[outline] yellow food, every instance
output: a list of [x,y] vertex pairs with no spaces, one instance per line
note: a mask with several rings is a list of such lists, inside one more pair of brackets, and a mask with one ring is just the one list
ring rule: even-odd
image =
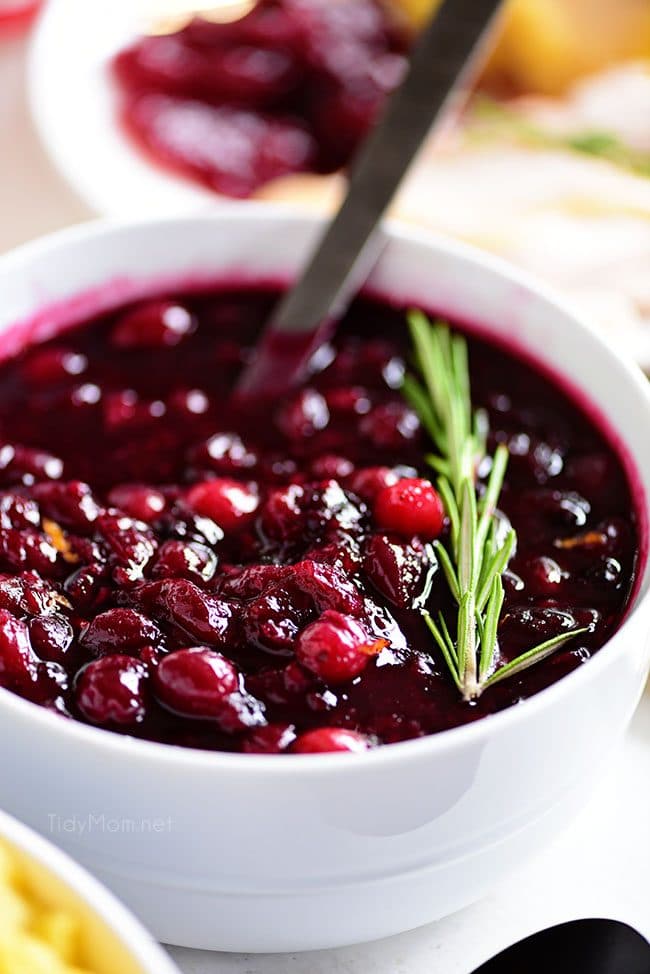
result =
[[[532,91],[550,94],[561,94],[578,78],[593,73],[613,63],[629,59],[650,59],[650,0],[508,0],[504,14],[499,38],[486,70],[486,81],[516,91]],[[433,10],[439,6],[440,0],[390,0],[417,26],[421,26]]]
[[0,974],[92,974],[80,965],[81,920],[67,911],[48,908],[38,903],[28,889],[19,861],[10,848],[0,841]]
[[498,44],[487,70],[487,79],[500,80],[518,89],[553,94],[562,94],[577,78],[593,73],[613,63],[629,59],[650,58],[650,3],[646,0],[510,0]]

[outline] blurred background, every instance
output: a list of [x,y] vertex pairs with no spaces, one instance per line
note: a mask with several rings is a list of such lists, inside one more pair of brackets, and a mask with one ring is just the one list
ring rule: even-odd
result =
[[[420,27],[438,4],[432,0],[327,0],[327,30],[315,30],[317,63],[318,117],[307,112],[307,131],[278,127],[280,105],[250,86],[278,75],[277,53],[286,54],[276,25],[259,40],[259,25],[246,34],[247,51],[259,44],[242,68],[227,47],[242,43],[237,20],[254,4],[240,0],[205,3],[182,0],[51,0],[40,7],[29,0],[0,0],[0,251],[52,229],[95,215],[125,216],[215,206],[241,198],[269,200],[326,211],[335,206],[345,185],[342,170],[399,74],[401,62]],[[449,234],[502,255],[549,281],[646,367],[650,367],[650,0],[508,0],[493,52],[463,115],[423,151],[394,209],[395,217]],[[258,141],[272,138],[274,157],[263,178],[243,186],[224,179],[224,155],[261,167]],[[205,65],[230,64],[227,118],[221,108],[223,75],[206,83]],[[381,9],[383,46],[378,55],[367,18],[369,5]],[[273,0],[278,6],[300,11],[324,0]],[[306,137],[316,142],[316,155],[304,146]],[[320,98],[319,84],[328,85],[327,102]],[[206,18],[198,31],[192,13]],[[273,63],[267,48],[276,44]]]

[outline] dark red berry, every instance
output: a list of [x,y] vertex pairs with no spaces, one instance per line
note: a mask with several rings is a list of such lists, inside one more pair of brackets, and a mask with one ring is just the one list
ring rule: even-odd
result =
[[156,694],[163,704],[175,712],[186,716],[217,719],[228,709],[230,696],[240,689],[240,678],[235,666],[221,654],[205,647],[195,647],[176,651],[163,658],[156,669],[154,677],[154,686]]
[[52,346],[36,350],[34,356],[23,364],[23,375],[38,387],[46,384],[64,381],[71,376],[81,375],[86,369],[88,365],[88,361],[85,355],[75,352],[68,348]]
[[251,470],[257,465],[258,459],[256,454],[250,447],[246,445],[238,434],[229,432],[216,433],[204,443],[190,451],[190,462],[198,468],[211,471],[222,476],[232,476],[242,472]]
[[25,623],[15,618],[6,609],[0,609],[0,685],[23,692],[27,692],[30,686],[38,680],[38,661],[32,649],[28,629]]
[[332,565],[305,560],[292,567],[292,585],[312,600],[315,608],[320,612],[331,609],[357,616],[363,612],[363,598],[354,583],[346,577],[344,573]]
[[365,735],[342,728],[323,727],[300,734],[291,748],[293,753],[302,754],[337,752],[347,752],[358,753],[368,750],[371,745],[369,740]]
[[292,590],[278,585],[248,604],[243,613],[244,630],[249,643],[270,653],[282,655],[291,655],[295,638],[308,613],[305,606]]
[[166,504],[164,495],[158,489],[141,484],[122,484],[113,488],[108,495],[108,499],[111,505],[119,509],[131,517],[144,522],[152,522],[164,511]]
[[305,499],[305,490],[300,484],[290,484],[289,486],[275,489],[270,491],[261,512],[261,520],[263,531],[268,537],[280,541],[286,541],[300,535],[302,530],[302,516]]
[[85,718],[92,723],[103,725],[115,724],[122,726],[133,725],[142,722],[146,713],[146,701],[147,669],[144,664],[126,655],[111,655],[91,662],[82,670],[77,682],[75,694],[77,706]]
[[205,592],[190,581],[182,579],[167,579],[163,581],[147,583],[134,589],[126,598],[147,614],[174,623],[195,639],[209,645],[224,645],[227,640],[232,613],[232,608],[228,603]]
[[313,477],[318,480],[327,480],[332,479],[339,480],[343,480],[351,475],[354,467],[350,460],[335,454],[326,454],[312,461],[310,472]]
[[61,483],[41,483],[36,485],[32,492],[39,504],[42,512],[49,518],[62,525],[67,526],[80,530],[86,529],[95,522],[102,510],[94,498],[90,486],[80,481],[69,481]]
[[112,343],[117,347],[125,349],[146,349],[177,345],[196,328],[196,322],[190,311],[175,302],[155,300],[141,305],[122,315],[115,324],[111,336]]
[[390,402],[375,407],[361,421],[359,428],[361,436],[369,439],[373,446],[380,450],[404,450],[410,442],[415,440],[420,430],[420,425],[416,413],[400,402]]
[[44,450],[28,447],[18,444],[13,445],[5,444],[0,452],[0,482],[8,484],[21,483],[27,485],[33,484],[38,480],[58,480],[63,476],[64,465],[62,460],[56,456]]
[[250,487],[233,480],[221,478],[197,484],[190,489],[187,496],[187,503],[192,510],[213,520],[225,531],[231,531],[243,528],[254,518],[259,502],[257,492]]
[[123,571],[119,577],[123,582],[135,581],[141,578],[144,569],[155,553],[156,544],[146,525],[142,522],[118,514],[106,513],[98,517],[98,530],[106,543],[115,562]]
[[282,407],[278,416],[278,425],[282,431],[291,440],[303,440],[314,435],[318,431],[323,430],[329,422],[329,413],[326,402],[322,395],[315,390],[307,388],[302,390],[290,401]]
[[245,753],[256,754],[272,754],[286,752],[297,738],[294,726],[290,724],[270,724],[255,729],[245,738],[242,744],[242,749]]
[[384,488],[392,486],[398,483],[399,477],[390,467],[365,467],[357,470],[347,479],[347,485],[352,492],[368,503],[374,502],[379,492]]
[[214,576],[218,562],[216,554],[207,546],[194,541],[169,540],[164,543],[159,550],[152,571],[152,578],[185,578],[197,582],[208,582]]
[[32,646],[41,659],[60,663],[64,661],[67,653],[73,643],[74,631],[69,619],[60,613],[53,613],[48,615],[37,616],[29,621],[29,633]]
[[426,565],[426,557],[421,545],[400,543],[385,535],[375,535],[368,541],[363,565],[366,575],[380,593],[398,608],[408,608],[421,593],[424,582],[424,572]]
[[133,654],[146,645],[158,643],[161,638],[160,630],[153,621],[141,613],[129,608],[113,608],[97,615],[84,630],[79,641],[97,657],[113,653]]

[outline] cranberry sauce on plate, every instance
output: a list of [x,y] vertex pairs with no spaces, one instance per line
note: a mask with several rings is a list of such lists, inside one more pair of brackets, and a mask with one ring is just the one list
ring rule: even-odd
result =
[[385,98],[403,76],[406,43],[377,0],[261,0],[246,16],[226,24],[197,18],[177,33],[143,38],[116,56],[112,69],[120,89],[120,112],[126,131],[156,162],[227,196],[246,197],[268,181],[297,172],[331,173],[347,164],[375,120]]
[[[428,542],[449,530],[423,458],[431,447],[399,390],[410,345],[403,311],[363,299],[353,306],[334,342],[316,353],[307,385],[272,407],[239,409],[229,395],[276,297],[271,291],[230,289],[150,301],[87,322],[0,365],[0,685],[65,716],[138,737],[199,748],[252,752],[350,750],[422,736],[475,720],[525,699],[586,662],[620,624],[634,578],[637,538],[631,495],[620,461],[592,422],[550,381],[499,348],[469,337],[473,400],[490,414],[490,449],[504,441],[511,455],[499,508],[518,532],[518,547],[504,576],[505,602],[498,633],[499,659],[504,662],[541,641],[578,626],[587,629],[537,666],[488,689],[474,705],[463,702],[415,605],[436,558]],[[429,610],[452,609],[443,573],[434,571]]]

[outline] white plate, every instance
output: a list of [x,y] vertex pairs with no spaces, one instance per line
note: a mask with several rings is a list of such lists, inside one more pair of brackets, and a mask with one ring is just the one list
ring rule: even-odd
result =
[[99,213],[114,217],[154,216],[163,213],[191,212],[225,200],[215,194],[167,172],[145,158],[123,133],[116,117],[117,96],[109,71],[111,57],[139,34],[146,31],[171,0],[49,0],[38,23],[28,65],[29,94],[35,122],[47,149],[62,174],[89,206]]

